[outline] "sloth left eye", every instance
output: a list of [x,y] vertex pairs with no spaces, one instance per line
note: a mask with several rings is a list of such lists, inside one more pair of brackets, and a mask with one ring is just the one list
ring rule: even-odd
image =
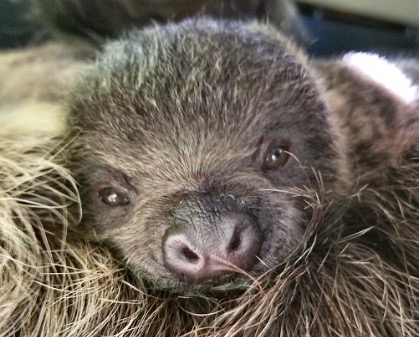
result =
[[262,166],[263,170],[272,170],[277,169],[284,166],[287,162],[289,159],[290,155],[288,151],[288,147],[283,145],[272,145],[274,146],[270,146],[266,152]]
[[105,187],[99,191],[98,196],[101,202],[109,206],[115,207],[118,206],[124,206],[130,204],[130,199],[129,195],[130,194],[125,191],[116,189],[112,187]]

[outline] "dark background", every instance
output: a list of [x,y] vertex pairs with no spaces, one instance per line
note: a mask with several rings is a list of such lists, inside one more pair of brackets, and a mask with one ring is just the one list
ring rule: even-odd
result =
[[[308,50],[312,55],[321,56],[327,56],[353,50],[360,51],[375,51],[385,54],[394,54],[417,57],[419,53],[419,42],[418,31],[411,27],[385,22],[376,21],[369,18],[353,17],[316,8],[306,6],[300,8],[303,15],[304,23],[312,38],[312,43],[308,46]],[[24,1],[13,2],[0,0],[0,48],[10,48],[23,46],[29,43],[35,44],[46,38],[48,34],[42,30],[39,24],[31,17],[32,9],[28,3]]]

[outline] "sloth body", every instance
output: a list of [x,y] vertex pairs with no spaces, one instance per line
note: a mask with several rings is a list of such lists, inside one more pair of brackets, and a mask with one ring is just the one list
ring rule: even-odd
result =
[[[76,57],[76,48],[60,45],[74,71],[70,81],[61,86],[62,59],[62,53],[48,53],[44,67],[52,69],[49,85],[53,93],[23,90],[27,83],[44,83],[48,79],[31,70],[11,80],[10,73],[23,65],[0,68],[2,87],[23,85],[11,96],[3,94],[0,111],[0,266],[0,303],[0,335],[4,336],[267,337],[321,336],[326,337],[414,337],[418,336],[419,174],[417,139],[417,61],[388,62],[373,55],[352,54],[330,61],[310,61],[280,34],[262,25],[199,20],[136,31],[116,42],[111,42],[69,99],[70,124],[78,137],[68,145],[66,113],[60,101],[90,61]],[[83,219],[79,225],[72,202],[79,206],[78,191],[68,169],[69,162],[82,196]],[[44,48],[34,48],[27,52],[45,57]],[[23,63],[34,65],[32,56]],[[19,117],[31,115],[30,123]],[[378,75],[370,71],[379,64]],[[16,56],[24,60],[26,51]]]
[[366,62],[383,63],[384,71],[394,69],[394,78],[401,80],[400,90],[387,85],[391,80],[376,78],[358,63],[364,64],[363,55],[354,54],[333,61],[310,61],[291,43],[279,33],[263,25],[200,19],[135,31],[127,37],[109,44],[99,60],[75,91],[70,100],[72,126],[81,133],[76,139],[72,169],[81,185],[83,220],[79,228],[88,238],[105,244],[138,276],[152,283],[153,287],[174,289],[209,288],[227,284],[232,288],[243,285],[243,274],[257,279],[269,270],[279,270],[307,245],[307,235],[314,215],[310,203],[319,196],[332,205],[330,213],[339,218],[341,230],[350,236],[376,226],[368,235],[369,245],[378,249],[386,241],[379,235],[380,218],[368,206],[356,201],[354,195],[365,186],[386,187],[391,181],[392,170],[413,161],[417,154],[419,116],[416,83],[396,66],[374,56],[366,56]]

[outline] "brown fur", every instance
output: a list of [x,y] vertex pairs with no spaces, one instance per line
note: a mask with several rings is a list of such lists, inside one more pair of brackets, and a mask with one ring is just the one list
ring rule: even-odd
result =
[[[55,335],[76,336],[118,335],[123,336],[301,336],[308,335],[337,336],[417,336],[416,310],[418,294],[417,263],[417,210],[405,200],[417,200],[416,190],[404,186],[417,186],[418,165],[408,165],[395,171],[392,188],[365,188],[354,197],[354,202],[369,203],[380,219],[380,232],[392,249],[394,263],[385,262],[381,254],[362,241],[378,223],[374,220],[370,229],[361,230],[355,235],[345,234],[345,227],[339,215],[328,214],[331,205],[324,204],[320,199],[311,199],[312,221],[306,233],[306,242],[294,257],[290,259],[280,273],[270,272],[261,277],[257,283],[236,297],[214,298],[191,294],[180,297],[151,290],[139,284],[134,285],[126,270],[117,264],[107,250],[85,242],[70,241],[44,228],[49,222],[50,203],[43,199],[36,208],[18,198],[23,192],[32,190],[33,196],[41,194],[38,188],[51,187],[51,181],[70,180],[66,170],[59,166],[60,157],[47,155],[61,142],[57,139],[44,144],[35,151],[32,147],[25,151],[9,147],[7,152],[2,148],[2,172],[6,172],[6,168],[19,167],[29,176],[39,178],[26,180],[29,184],[15,184],[5,190],[6,182],[15,180],[15,173],[7,172],[7,180],[2,179],[2,266],[1,299],[4,306],[1,312],[0,330],[1,336],[51,336]],[[54,224],[66,227],[67,219],[65,207],[59,209],[57,215],[62,214]],[[67,204],[66,198],[74,198],[75,194],[68,189],[66,194],[59,194],[62,206]],[[20,221],[9,215],[11,210],[18,212]],[[40,176],[37,167],[44,172],[47,167],[52,168]],[[40,163],[40,156],[48,160]],[[321,228],[326,220],[329,226]]]
[[[98,66],[93,68],[72,99],[73,121],[81,133],[72,146],[72,166],[79,175],[85,211],[82,227],[75,227],[77,211],[70,218],[67,214],[69,202],[78,204],[73,181],[63,167],[61,131],[46,136],[45,144],[12,147],[4,136],[0,153],[4,161],[1,188],[4,192],[1,253],[2,277],[0,299],[6,309],[0,312],[0,335],[13,336],[84,336],[113,335],[118,336],[288,336],[418,336],[417,312],[419,292],[418,163],[416,105],[407,106],[370,82],[368,92],[352,90],[366,84],[338,61],[325,64],[312,64],[282,36],[262,26],[199,21],[150,29],[109,46]],[[278,255],[266,258],[269,268],[250,271],[253,279],[239,278],[232,284],[218,284],[212,291],[187,288],[168,273],[165,283],[158,279],[165,270],[160,266],[146,274],[132,240],[142,240],[141,227],[150,220],[164,225],[165,208],[173,207],[176,193],[196,193],[209,186],[214,189],[231,187],[247,204],[246,193],[261,198],[269,216],[288,211],[286,218],[260,219],[280,230],[271,232],[270,241],[292,233],[288,248],[277,248]],[[123,215],[93,205],[88,193],[95,179],[113,181],[116,167],[141,185],[141,212],[136,208]],[[247,161],[262,133],[267,138],[270,122],[292,139],[295,158],[283,168],[280,175],[262,176],[254,163]],[[131,268],[121,266],[106,247],[96,244],[103,239],[124,254]],[[387,132],[381,137],[372,136],[361,128],[355,138],[352,125],[370,127]],[[189,172],[199,169],[209,177],[203,187]],[[148,243],[158,247],[159,232],[146,236]],[[81,230],[95,240],[82,240],[73,232]],[[179,287],[173,292],[155,289],[162,286]],[[359,152],[359,145],[368,142],[368,151]],[[23,171],[35,178],[21,181]],[[28,194],[35,198],[37,207],[28,202]],[[202,114],[202,120],[192,118],[191,112]],[[62,206],[51,214],[51,205]],[[95,170],[98,163],[107,170]],[[395,120],[387,124],[389,113]],[[191,65],[196,72],[186,71]],[[387,141],[394,134],[394,143]]]

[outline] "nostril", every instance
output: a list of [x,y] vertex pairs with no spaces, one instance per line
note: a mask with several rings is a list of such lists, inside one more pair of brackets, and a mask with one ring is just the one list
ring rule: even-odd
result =
[[240,231],[236,230],[235,231],[227,247],[227,251],[230,252],[234,252],[240,249],[242,242],[241,234]]
[[186,246],[185,246],[180,249],[180,254],[183,259],[191,263],[198,263],[200,259],[199,256],[188,247]]

